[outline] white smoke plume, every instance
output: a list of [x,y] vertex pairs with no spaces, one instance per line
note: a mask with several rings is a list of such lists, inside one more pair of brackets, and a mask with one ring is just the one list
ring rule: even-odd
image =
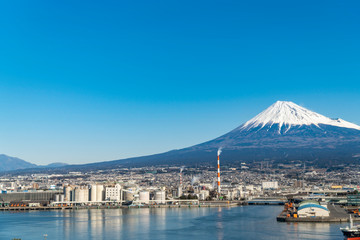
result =
[[182,173],[185,168],[185,166],[182,166],[180,169],[180,173]]
[[201,177],[195,176],[194,176],[191,181],[191,185],[193,185],[198,182],[199,182],[200,178]]
[[217,152],[217,154],[219,157],[222,152],[222,147],[220,147]]
[[213,189],[215,189],[217,186],[217,178],[214,178],[212,184]]

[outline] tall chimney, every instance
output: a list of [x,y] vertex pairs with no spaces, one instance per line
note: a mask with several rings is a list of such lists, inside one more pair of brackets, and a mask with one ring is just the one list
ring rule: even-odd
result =
[[218,177],[217,182],[217,187],[218,195],[220,196],[221,187],[220,184],[220,155],[218,152],[217,165],[217,179]]

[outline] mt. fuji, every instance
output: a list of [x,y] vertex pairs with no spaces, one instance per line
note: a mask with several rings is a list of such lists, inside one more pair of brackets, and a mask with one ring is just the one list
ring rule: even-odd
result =
[[241,129],[245,129],[247,130],[261,126],[261,128],[268,126],[272,127],[274,124],[278,126],[279,133],[286,132],[293,126],[297,126],[308,125],[306,126],[314,125],[320,128],[319,124],[320,125],[328,125],[346,128],[350,128],[360,130],[360,126],[348,122],[341,119],[331,119],[319,114],[299,106],[292,102],[281,101],[277,101],[267,109],[258,115],[241,126]]
[[69,169],[106,169],[127,166],[175,165],[199,166],[203,164],[210,165],[215,164],[217,150],[222,147],[221,164],[237,165],[243,162],[249,162],[270,161],[274,163],[303,162],[305,161],[316,166],[330,167],[334,165],[354,163],[360,163],[360,126],[341,119],[331,119],[290,102],[284,101],[277,101],[263,112],[226,134],[207,142],[186,148],[148,156],[139,157],[81,165],[70,165],[64,168]]
[[[330,166],[334,164],[360,163],[360,126],[338,118],[332,119],[304,108],[292,102],[284,101],[277,101],[263,112],[228,133],[210,141],[190,147],[186,148],[148,156],[106,162],[102,162],[102,167],[127,164],[134,165],[184,164],[191,165],[212,163],[216,154],[217,149],[221,147],[223,149],[222,162],[226,164],[234,164],[243,162],[270,161],[281,163],[286,163],[294,160],[311,162],[315,165]],[[99,165],[97,164],[91,164],[90,166]]]

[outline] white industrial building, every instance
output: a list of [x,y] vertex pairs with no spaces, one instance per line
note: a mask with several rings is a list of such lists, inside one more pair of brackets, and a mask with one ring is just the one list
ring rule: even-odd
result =
[[262,188],[263,190],[274,189],[278,189],[278,182],[276,181],[270,181],[266,182],[262,182]]
[[200,200],[204,200],[210,195],[209,190],[201,190],[199,194],[198,195],[198,199]]
[[310,201],[312,200],[308,201],[305,201],[299,204],[299,206],[297,210],[297,215],[298,213],[299,218],[314,217],[329,217],[330,212],[326,206],[322,205],[315,201]]
[[106,187],[105,194],[105,199],[109,201],[121,201],[122,199],[122,189],[120,184],[115,184],[115,186],[111,187]]

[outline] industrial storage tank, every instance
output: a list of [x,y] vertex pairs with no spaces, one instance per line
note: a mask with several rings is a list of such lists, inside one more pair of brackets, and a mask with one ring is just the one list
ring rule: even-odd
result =
[[70,186],[66,186],[65,188],[64,186],[64,195],[65,201],[73,201],[73,199],[71,197],[71,191],[74,189]]
[[81,186],[83,187],[79,187],[75,188],[75,201],[80,202],[87,202],[89,199],[89,189],[87,187]]
[[97,200],[97,185],[93,184],[94,185],[90,185],[90,201],[96,202]]
[[165,202],[165,191],[156,191],[155,194],[155,199],[154,199],[157,204],[164,204]]
[[81,193],[81,189],[77,187],[76,187],[74,191],[74,196],[72,200],[75,201],[80,201],[81,199],[81,195],[80,197]]
[[64,202],[64,194],[61,194],[60,197],[60,202]]
[[102,185],[96,185],[96,201],[104,201],[104,186]]
[[60,202],[60,194],[56,194],[55,197],[55,202]]
[[82,191],[82,197],[84,202],[90,201],[89,200],[89,190],[87,186],[83,188]]
[[132,192],[124,191],[124,200],[127,201],[133,201],[134,199],[134,192],[130,191]]
[[150,195],[148,191],[141,191],[139,194],[139,201],[142,203],[148,204],[149,203]]
[[134,200],[134,196],[136,192],[137,188],[133,187],[128,187],[125,189],[123,189],[124,200],[127,201],[132,201]]

